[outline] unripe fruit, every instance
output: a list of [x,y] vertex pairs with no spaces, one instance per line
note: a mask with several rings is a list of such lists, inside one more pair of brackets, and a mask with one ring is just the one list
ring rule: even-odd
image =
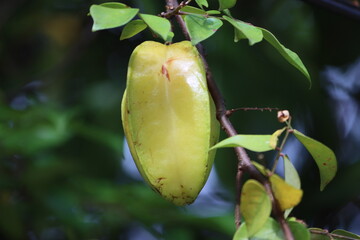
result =
[[188,41],[167,45],[152,41],[148,41],[139,45],[132,54],[129,63],[127,79],[127,87],[123,97],[122,106],[122,121],[125,134],[131,153],[139,171],[152,188],[168,200],[177,205],[191,204],[196,198],[208,178],[216,151],[207,151],[218,141],[219,126],[216,120],[214,106],[207,87],[205,71],[202,61],[195,47]]

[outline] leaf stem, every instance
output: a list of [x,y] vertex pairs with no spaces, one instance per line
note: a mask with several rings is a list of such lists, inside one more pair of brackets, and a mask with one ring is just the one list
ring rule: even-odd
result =
[[262,112],[267,111],[271,112],[274,111],[278,111],[279,109],[279,108],[263,107],[265,108],[253,107],[242,107],[240,108],[236,108],[227,110],[227,113],[226,113],[228,116],[235,112],[240,110],[245,111],[260,111]]
[[287,140],[290,132],[292,131],[289,127],[289,125],[286,129],[286,132],[284,137],[279,148],[278,147],[278,152],[275,158],[273,166],[271,172],[274,173],[276,169],[278,162],[281,156],[283,156],[283,153],[282,152],[286,143]]

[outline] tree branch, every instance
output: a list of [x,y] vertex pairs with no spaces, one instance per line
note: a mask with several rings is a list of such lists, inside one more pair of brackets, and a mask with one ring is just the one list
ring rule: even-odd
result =
[[[257,169],[252,163],[244,148],[239,147],[235,147],[234,150],[239,162],[237,170],[241,172],[236,175],[242,175],[242,171],[248,172],[252,178],[256,179],[264,185],[266,191],[269,196],[272,203],[273,214],[279,223],[284,233],[285,238],[288,240],[292,240],[294,239],[289,227],[285,220],[282,212],[277,201],[276,200],[272,191],[271,185],[267,177],[260,173]],[[218,87],[213,79],[212,74],[206,61],[204,57],[202,47],[198,43],[197,47],[200,53],[204,63],[207,75],[207,82],[210,93],[214,101],[217,111],[216,115],[219,122],[223,129],[229,137],[234,136],[238,134],[234,127],[230,121],[227,114],[227,110],[225,105],[224,100]],[[237,192],[241,192],[239,190],[241,186],[240,182],[236,182]],[[240,223],[240,219],[235,219],[236,224]],[[235,216],[238,217],[237,213]]]
[[[271,185],[267,177],[260,173],[252,163],[249,157],[244,149],[240,147],[235,147],[234,149],[238,160],[237,184],[236,182],[237,192],[240,192],[241,185],[240,178],[244,172],[248,172],[250,176],[263,184],[272,202],[273,213],[280,225],[287,240],[295,240],[288,225],[285,220],[282,212],[276,200],[272,191]],[[223,129],[229,137],[237,135],[237,132],[228,117],[224,99],[213,77],[205,57],[203,48],[201,44],[197,44],[196,46],[203,61],[206,72],[208,89],[214,101],[216,108],[216,116]],[[186,39],[190,40],[190,37],[184,21],[179,15],[174,15],[182,30]],[[178,0],[166,0],[167,9],[175,9],[179,7]],[[240,213],[235,213],[235,223],[238,227],[240,224]],[[237,195],[237,202],[241,198]],[[236,203],[238,206],[239,202]]]
[[[183,34],[187,40],[191,40],[190,37],[189,33],[187,30],[186,24],[185,23],[181,16],[176,14],[177,15],[171,15],[175,17],[183,33]],[[175,9],[178,9],[180,5],[179,5],[177,0],[166,0],[167,10],[168,8],[167,13],[170,13],[175,11]]]
[[241,197],[241,190],[242,186],[241,181],[243,175],[243,171],[241,170],[240,161],[238,161],[238,167],[236,177],[236,197],[235,212],[234,217],[235,215],[235,223],[236,229],[240,227],[241,223],[240,205]]
[[279,111],[279,108],[274,108],[266,107],[262,108],[256,107],[241,107],[243,108],[239,108],[231,109],[227,110],[226,114],[229,116],[233,113],[240,110],[245,111],[260,111],[262,112],[267,111],[271,112],[275,110],[278,111]]
[[160,15],[165,18],[169,18],[173,16],[178,14],[181,9],[189,4],[192,0],[183,1],[179,4],[171,1],[166,0],[167,4],[167,10],[166,12],[162,12]]

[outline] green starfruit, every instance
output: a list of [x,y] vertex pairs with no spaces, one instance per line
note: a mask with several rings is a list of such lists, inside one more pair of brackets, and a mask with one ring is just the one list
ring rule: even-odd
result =
[[151,41],[146,41],[138,46],[134,51],[131,56],[128,68],[127,85],[122,102],[122,119],[125,135],[132,155],[138,169],[143,177],[152,188],[166,199],[177,205],[184,205],[192,203],[196,198],[203,187],[211,170],[215,152],[208,149],[218,141],[219,126],[215,116],[215,108],[207,87],[205,68],[197,49],[188,41],[166,45]]

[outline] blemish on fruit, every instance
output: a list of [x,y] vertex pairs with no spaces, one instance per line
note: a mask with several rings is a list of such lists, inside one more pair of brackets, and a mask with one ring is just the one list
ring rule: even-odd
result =
[[170,194],[171,198],[174,199],[178,199],[180,197]]
[[159,183],[163,180],[167,178],[161,177],[159,178],[157,178],[157,183]]
[[169,73],[166,66],[165,67],[165,63],[164,65],[163,63],[161,71],[163,75],[167,78],[168,81],[170,81],[170,78]]

